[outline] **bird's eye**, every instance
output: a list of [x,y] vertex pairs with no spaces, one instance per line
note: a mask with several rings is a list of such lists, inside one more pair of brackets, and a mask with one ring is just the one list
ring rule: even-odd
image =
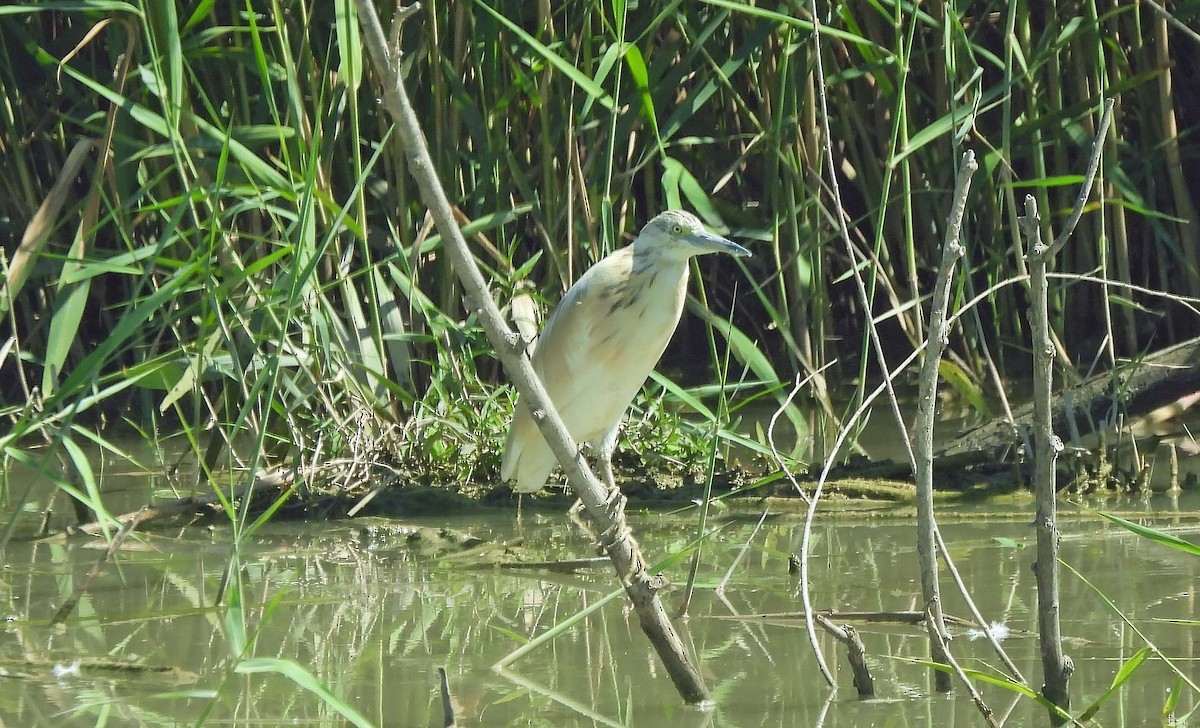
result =
[[683,227],[677,224],[672,227],[672,233],[678,235],[684,233]]

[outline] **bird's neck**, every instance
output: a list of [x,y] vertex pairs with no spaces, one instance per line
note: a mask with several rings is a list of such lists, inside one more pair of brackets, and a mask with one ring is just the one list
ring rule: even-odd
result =
[[630,277],[637,280],[643,285],[650,287],[663,283],[671,282],[681,279],[686,282],[689,270],[687,260],[664,254],[658,250],[640,251],[635,248],[630,271]]
[[668,305],[670,309],[681,310],[686,294],[689,270],[686,258],[682,259],[655,251],[639,251],[635,249],[626,290],[643,301],[660,301]]
[[672,254],[658,247],[641,248],[636,243],[631,247],[632,257],[632,275],[639,275],[657,270],[666,271],[682,271],[686,277],[687,265],[687,258]]

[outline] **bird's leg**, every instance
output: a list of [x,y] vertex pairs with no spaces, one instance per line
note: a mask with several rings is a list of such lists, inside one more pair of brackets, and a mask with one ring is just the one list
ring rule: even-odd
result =
[[623,513],[626,499],[616,485],[613,471],[612,460],[616,447],[620,425],[620,420],[605,434],[599,445],[599,463],[602,474],[609,489],[609,493],[606,499],[608,511],[614,522],[621,524],[614,532],[605,534],[608,538],[608,543],[602,542],[602,546],[607,549],[617,542],[624,523]]
[[[569,515],[574,516],[584,510],[584,504],[580,498],[576,498],[573,504],[568,510]],[[580,443],[577,455],[586,461],[586,456],[584,455],[586,443]]]
[[[598,452],[597,464],[602,478],[609,491],[606,499],[610,512],[621,496],[620,492],[616,485],[612,465],[612,458],[615,451],[619,430],[619,422],[603,435],[603,437],[598,443],[591,441]],[[578,513],[584,505],[577,499],[568,512],[572,514]]]
[[610,491],[610,500],[613,492],[618,492],[612,468],[612,460],[616,447],[620,424],[619,420],[603,437],[599,444],[599,464],[603,478]]

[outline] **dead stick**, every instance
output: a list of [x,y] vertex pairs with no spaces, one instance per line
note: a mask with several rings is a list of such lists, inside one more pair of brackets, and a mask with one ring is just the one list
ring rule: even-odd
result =
[[[917,417],[914,426],[915,441],[913,446],[917,510],[917,545],[923,600],[930,608],[929,628],[931,635],[937,634],[929,645],[933,662],[944,663],[949,659],[944,647],[949,639],[942,616],[937,561],[937,533],[933,497],[933,436],[937,386],[941,357],[950,336],[947,311],[954,271],[965,251],[960,241],[971,177],[978,167],[974,154],[969,150],[964,153],[958,174],[942,252],[942,259],[932,298],[925,357],[921,370]],[[949,675],[940,671],[935,673],[935,687],[942,692],[950,691],[952,682]]]
[[815,622],[845,645],[847,652],[847,658],[854,676],[854,683],[860,699],[869,699],[875,696],[873,678],[866,663],[866,649],[856,629],[849,625],[837,625],[822,614],[814,614]]
[[[181,515],[214,505],[220,501],[218,495],[214,492],[203,495],[182,498],[155,506],[144,506],[136,511],[129,512],[116,517],[116,521],[127,528],[131,523],[135,526]],[[287,469],[258,474],[252,481],[225,494],[227,499],[234,500],[272,489],[281,490],[288,487],[295,481],[297,474],[296,469]],[[104,525],[96,521],[68,529],[68,533],[82,533],[87,535],[96,536],[103,533]]]
[[[1047,267],[1056,252],[1062,249],[1081,216],[1097,172],[1104,139],[1111,121],[1113,103],[1110,98],[1107,103],[1093,145],[1086,177],[1071,214],[1056,240],[1050,246],[1042,243],[1036,199],[1030,194],[1025,201],[1025,215],[1019,219],[1020,230],[1027,239],[1027,257],[1031,278],[1031,307],[1028,314],[1032,331],[1034,359],[1034,453],[1035,519],[1037,559],[1034,568],[1037,586],[1039,631],[1043,672],[1042,696],[1066,712],[1070,707],[1069,678],[1075,666],[1063,650],[1060,623],[1060,602],[1057,559],[1059,533],[1057,527],[1055,459],[1063,449],[1063,442],[1053,431],[1051,409],[1054,348],[1049,325]],[[1060,724],[1064,719],[1055,711],[1050,711],[1053,724]]]

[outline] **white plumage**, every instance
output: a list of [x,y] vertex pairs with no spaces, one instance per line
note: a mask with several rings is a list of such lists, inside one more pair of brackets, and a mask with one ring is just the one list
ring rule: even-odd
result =
[[[689,257],[705,253],[724,252],[741,256],[751,255],[746,249],[718,235],[707,232],[693,215],[682,211],[667,211],[650,220],[632,244],[614,252],[589,269],[568,291],[547,322],[537,342],[531,362],[575,442],[599,444],[602,470],[611,487],[611,456],[620,419],[664,351],[681,316],[687,288]],[[513,481],[516,492],[537,492],[544,484],[557,462],[524,404],[518,402],[502,458],[501,477]]]

